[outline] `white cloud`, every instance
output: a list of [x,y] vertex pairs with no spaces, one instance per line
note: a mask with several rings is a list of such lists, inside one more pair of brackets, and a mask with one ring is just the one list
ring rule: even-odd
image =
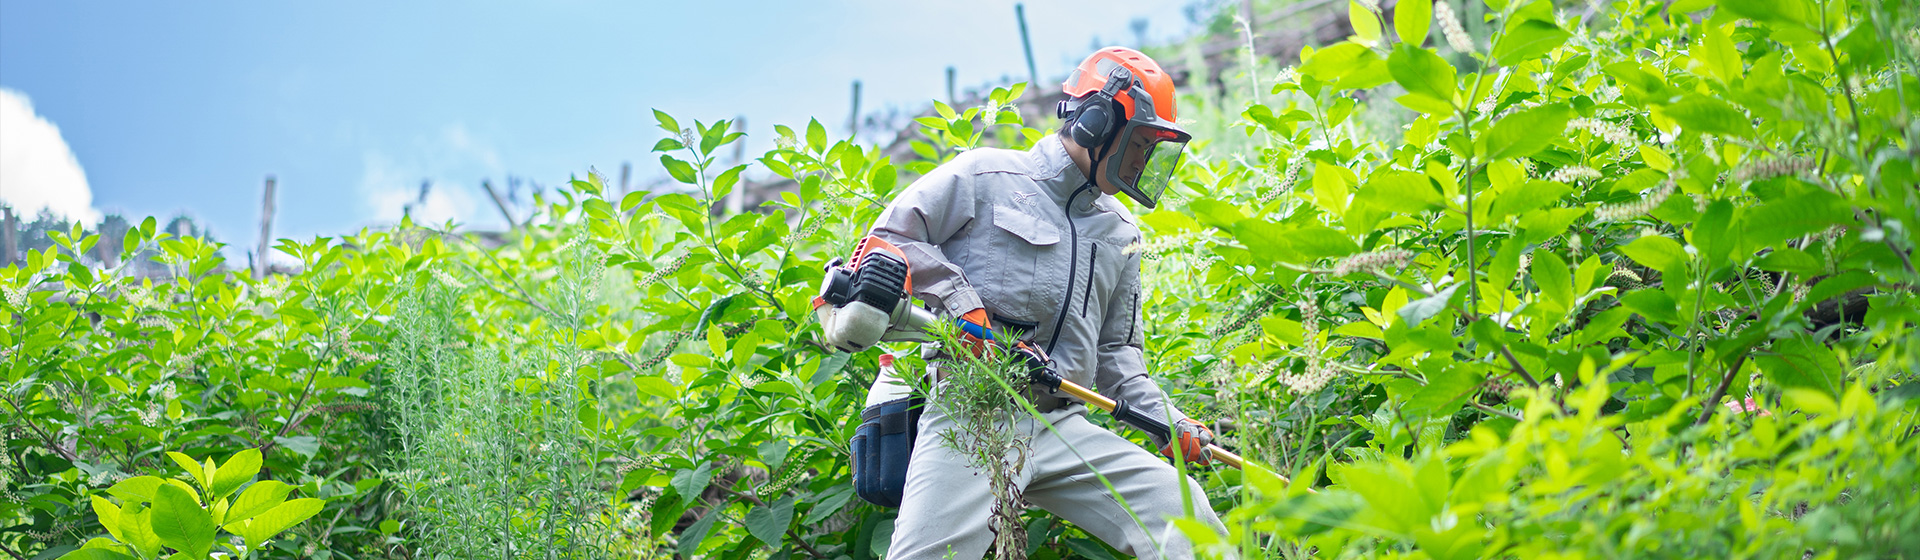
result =
[[46,209],[57,215],[97,224],[102,215],[93,205],[93,197],[84,172],[56,125],[35,113],[28,96],[15,90],[0,88],[0,201],[12,206],[16,215],[29,219]]
[[[410,211],[415,223],[437,224],[452,220],[467,226],[477,221],[491,224],[497,220],[496,213],[481,205],[482,200],[478,183],[484,178],[500,179],[504,174],[497,151],[475,138],[461,123],[443,128],[438,134],[416,139],[401,158],[371,151],[364,154],[360,190],[371,220],[383,223],[396,223]],[[422,181],[432,183],[423,202],[419,197]]]

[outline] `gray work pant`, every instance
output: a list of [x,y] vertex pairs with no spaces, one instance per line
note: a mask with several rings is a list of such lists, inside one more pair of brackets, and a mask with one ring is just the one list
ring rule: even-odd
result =
[[[1144,559],[1192,559],[1191,545],[1170,520],[1184,513],[1177,469],[1150,451],[1086,420],[1083,405],[1074,404],[1042,415],[1058,431],[1058,435],[1028,416],[1014,428],[1032,436],[1030,457],[1015,479],[1027,501],[1064,519],[1120,551]],[[970,466],[966,458],[947,447],[939,432],[953,428],[954,423],[930,404],[922,416],[887,560],[981,559],[989,550],[993,538],[989,528],[992,503],[989,475]],[[1187,477],[1196,517],[1224,535],[1225,530],[1198,483]],[[1140,519],[1137,524],[1095,475],[1095,470],[1104,475]]]

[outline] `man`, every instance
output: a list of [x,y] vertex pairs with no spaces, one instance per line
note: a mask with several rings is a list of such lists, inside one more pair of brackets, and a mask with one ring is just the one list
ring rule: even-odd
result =
[[[1130,48],[1102,48],[1081,64],[1063,85],[1070,99],[1061,103],[1062,129],[1025,152],[982,148],[966,152],[919,179],[890,204],[873,228],[873,235],[905,251],[916,296],[952,316],[1001,333],[1026,333],[1026,342],[1044,349],[1063,378],[1141,407],[1149,416],[1176,418],[1174,442],[1155,442],[1165,454],[1182,453],[1189,464],[1204,464],[1211,432],[1173,407],[1147,373],[1144,360],[1139,257],[1122,250],[1141,238],[1133,217],[1114,195],[1122,193],[1148,209],[1155,207],[1190,136],[1176,124],[1173,82],[1153,60]],[[1191,558],[1186,540],[1169,520],[1183,514],[1181,482],[1190,486],[1195,516],[1224,532],[1198,484],[1146,450],[1087,421],[1084,404],[1036,388],[1028,391],[1051,430],[1029,418],[1014,427],[1032,438],[1032,449],[1016,479],[1026,500],[1061,517],[1121,551],[1142,558]],[[974,559],[984,556],[991,542],[989,481],[936,434],[954,424],[931,406],[921,416],[888,560]],[[1095,475],[1095,470],[1109,480],[1135,515],[1129,514]]]

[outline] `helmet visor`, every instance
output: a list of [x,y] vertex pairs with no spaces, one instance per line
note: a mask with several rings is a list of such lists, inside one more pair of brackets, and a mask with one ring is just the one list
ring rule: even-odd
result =
[[1129,126],[1120,157],[1110,160],[1111,177],[1117,187],[1148,209],[1154,208],[1171,181],[1184,152],[1188,138],[1184,133],[1151,126]]

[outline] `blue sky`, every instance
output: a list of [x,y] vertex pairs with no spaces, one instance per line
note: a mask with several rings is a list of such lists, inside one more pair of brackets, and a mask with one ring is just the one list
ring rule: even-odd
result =
[[[553,185],[593,167],[616,176],[622,161],[633,161],[637,184],[658,175],[652,108],[706,121],[745,115],[754,150],[770,147],[773,124],[803,124],[810,115],[843,130],[852,79],[863,81],[863,108],[915,108],[944,93],[944,68],[956,65],[961,86],[1026,74],[1012,2],[538,2],[137,2],[0,0],[0,86],[30,100],[34,114],[55,126],[84,172],[94,209],[138,216],[191,213],[229,243],[250,246],[257,231],[260,182],[269,173],[279,177],[278,235],[297,237],[340,233],[396,218],[424,178],[436,184],[429,208],[484,228],[499,222],[477,185],[488,177],[498,185],[510,174]],[[1032,1],[1025,7],[1042,79],[1056,80],[1100,38],[1111,45],[1136,43],[1129,22],[1146,17],[1150,41],[1188,33],[1183,0],[1115,0],[1097,4]],[[0,186],[5,190],[41,188],[22,180]],[[0,127],[22,129],[23,118],[11,116]]]

